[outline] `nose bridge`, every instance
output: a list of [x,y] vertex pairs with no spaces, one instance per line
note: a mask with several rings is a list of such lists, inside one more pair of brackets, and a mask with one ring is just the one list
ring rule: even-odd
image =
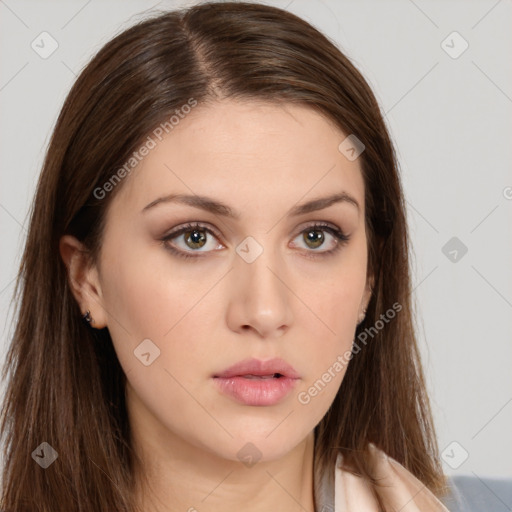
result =
[[235,279],[236,301],[241,307],[240,313],[239,326],[251,326],[262,335],[271,335],[272,330],[277,330],[289,325],[292,319],[290,299],[291,292],[286,285],[286,273],[285,266],[277,251],[271,247],[270,237],[266,237],[265,241],[257,241],[251,237],[247,237],[237,248],[237,254],[231,279]]
[[243,242],[237,250],[238,256],[238,260],[235,266],[235,273],[240,280],[245,283],[248,295],[254,299],[263,300],[264,302],[275,301],[278,297],[281,301],[285,299],[284,285],[282,276],[279,280],[278,277],[284,267],[277,253],[271,246],[269,241],[270,237],[267,237],[266,242],[258,242],[251,237],[247,237],[252,238]]

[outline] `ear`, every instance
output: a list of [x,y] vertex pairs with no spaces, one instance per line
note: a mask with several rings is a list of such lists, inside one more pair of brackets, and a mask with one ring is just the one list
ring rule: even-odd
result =
[[359,311],[358,326],[364,319],[366,314],[366,310],[371,299],[373,291],[374,283],[374,279],[373,274],[367,278],[366,285],[360,305]]
[[67,268],[68,278],[71,290],[80,307],[83,315],[89,310],[92,318],[91,326],[99,329],[107,326],[107,318],[105,310],[103,306],[103,300],[98,271],[95,265],[91,263],[89,252],[81,242],[71,235],[63,235],[59,242],[59,248],[60,254]]

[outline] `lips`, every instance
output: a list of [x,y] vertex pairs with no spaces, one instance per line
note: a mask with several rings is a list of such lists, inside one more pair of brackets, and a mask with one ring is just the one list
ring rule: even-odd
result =
[[257,359],[251,358],[239,362],[228,368],[221,373],[214,375],[214,378],[244,377],[249,378],[275,378],[284,377],[294,379],[301,378],[295,369],[284,360],[279,358],[263,361]]
[[217,388],[224,394],[241,404],[253,406],[264,406],[275,405],[284,399],[292,390],[300,378],[295,369],[282,359],[275,359],[264,361],[253,359],[248,359],[235,364],[222,372],[213,376],[213,380]]

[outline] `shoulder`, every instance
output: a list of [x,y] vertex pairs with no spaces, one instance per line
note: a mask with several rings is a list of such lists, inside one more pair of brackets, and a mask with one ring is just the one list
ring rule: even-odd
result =
[[[372,469],[380,484],[377,488],[377,492],[388,510],[399,510],[403,512],[448,512],[447,508],[436,498],[430,490],[402,465],[371,444],[370,448]],[[368,482],[364,479],[340,468],[341,456],[339,454],[335,472],[334,512],[347,512],[355,510],[359,512],[380,512]]]

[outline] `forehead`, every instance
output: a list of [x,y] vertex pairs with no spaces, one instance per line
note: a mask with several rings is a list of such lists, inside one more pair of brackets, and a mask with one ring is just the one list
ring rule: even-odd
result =
[[258,209],[261,217],[264,208],[288,207],[297,202],[343,191],[357,198],[360,205],[364,205],[364,184],[360,167],[360,159],[351,162],[337,149],[347,135],[318,112],[305,106],[247,101],[243,102],[223,101],[196,107],[159,140],[153,136],[154,146],[129,175],[115,199],[123,207],[140,210],[159,196],[174,193],[193,194],[214,197],[243,213],[251,207]]

